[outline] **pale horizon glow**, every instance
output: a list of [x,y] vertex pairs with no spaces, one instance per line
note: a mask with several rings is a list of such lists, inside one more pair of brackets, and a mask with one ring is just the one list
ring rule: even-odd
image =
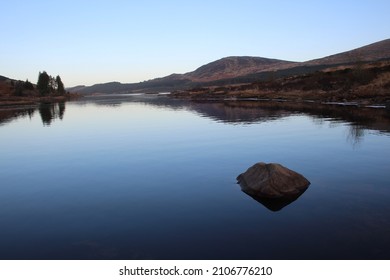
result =
[[203,65],[226,56],[255,56],[296,61],[305,61],[322,57],[345,51],[390,38],[389,1],[289,1],[285,0],[267,1],[246,0],[238,1],[150,1],[126,1],[122,0],[102,1],[15,1],[1,2],[2,15],[0,19],[3,34],[0,46],[0,75],[15,79],[36,81],[39,71],[46,71],[52,75],[60,75],[66,86],[87,85],[116,81],[124,83],[139,82],[172,74],[190,72]]

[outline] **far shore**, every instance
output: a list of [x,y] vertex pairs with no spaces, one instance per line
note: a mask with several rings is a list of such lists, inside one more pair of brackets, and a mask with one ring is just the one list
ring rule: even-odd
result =
[[367,106],[389,108],[390,106],[390,101],[388,96],[361,96],[354,98],[349,98],[339,94],[331,94],[331,95],[321,92],[301,92],[297,91],[289,92],[265,92],[252,94],[245,92],[231,92],[217,93],[214,91],[207,92],[179,91],[171,94],[170,97],[198,101],[219,101],[223,100],[230,101],[266,101],[289,102],[298,102],[337,105],[346,105]]

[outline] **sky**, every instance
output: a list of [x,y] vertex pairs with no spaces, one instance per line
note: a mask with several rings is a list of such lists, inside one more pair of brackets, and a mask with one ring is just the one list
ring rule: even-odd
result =
[[138,82],[177,73],[190,72],[203,65],[226,56],[256,56],[296,61],[305,61],[349,50],[382,40],[390,38],[390,1],[386,0],[351,1],[347,0],[306,1],[294,0],[236,0],[189,0],[133,1],[129,0],[85,1],[81,0],[49,1],[38,0],[34,1],[0,0],[0,22],[1,30],[0,51],[0,75],[15,79],[26,80],[36,83],[39,71],[46,71],[53,76],[60,75],[65,86],[87,85],[115,81],[126,83]]

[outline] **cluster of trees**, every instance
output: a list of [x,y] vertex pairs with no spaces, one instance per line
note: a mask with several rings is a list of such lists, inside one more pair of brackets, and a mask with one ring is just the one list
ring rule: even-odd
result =
[[13,86],[14,90],[14,94],[18,96],[24,95],[23,94],[25,90],[34,90],[34,85],[30,82],[27,79],[25,82],[21,81],[11,81],[11,86]]
[[46,71],[44,71],[39,73],[38,81],[37,84],[37,88],[39,91],[41,95],[58,94],[62,95],[66,93],[64,85],[59,75],[58,74],[55,78],[47,74]]

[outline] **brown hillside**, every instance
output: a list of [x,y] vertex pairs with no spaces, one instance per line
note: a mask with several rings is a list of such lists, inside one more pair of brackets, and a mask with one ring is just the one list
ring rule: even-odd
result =
[[296,64],[296,62],[293,62],[275,59],[264,58],[260,57],[240,56],[233,56],[220,59],[202,66],[195,70],[195,71],[184,74],[183,77],[195,82],[204,82],[223,79],[232,78],[262,71],[282,67],[292,66]]
[[312,65],[318,65],[345,64],[361,62],[375,61],[383,59],[390,58],[390,39],[385,40],[381,41],[375,43],[352,50],[329,56],[322,58],[308,61],[301,64],[309,66]]
[[390,61],[385,61],[364,63],[348,67],[336,67],[308,74],[292,76],[247,84],[233,85],[214,87],[202,87],[184,91],[178,91],[172,94],[173,97],[182,97],[194,99],[217,99],[246,98],[287,100],[294,101],[310,100],[320,102],[352,102],[362,104],[387,104],[390,100]]

